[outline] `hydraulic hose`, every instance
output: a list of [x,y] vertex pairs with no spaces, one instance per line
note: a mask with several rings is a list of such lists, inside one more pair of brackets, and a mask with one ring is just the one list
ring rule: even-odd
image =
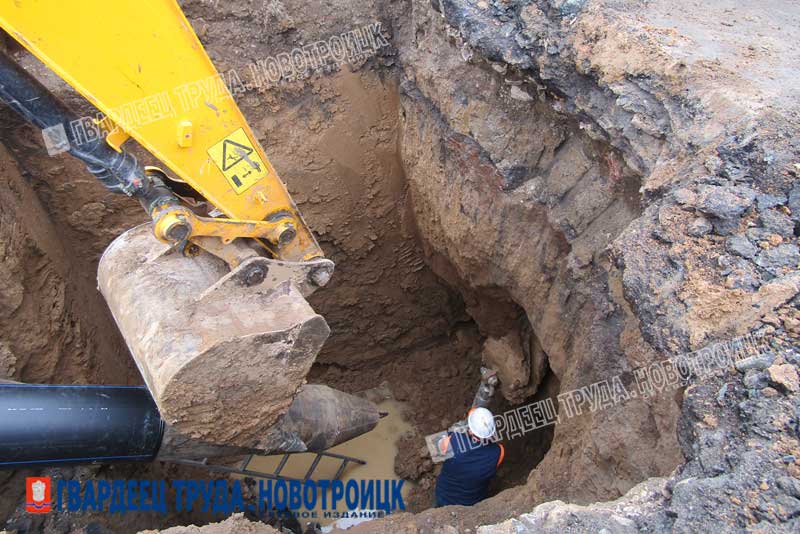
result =
[[112,192],[125,194],[139,198],[148,210],[160,202],[177,202],[175,196],[157,180],[147,176],[135,156],[123,149],[119,153],[107,144],[103,135],[94,135],[79,139],[73,126],[79,122],[74,113],[68,108],[34,77],[4,53],[0,53],[0,98],[27,121],[44,131],[52,133],[71,155],[87,164],[87,170]]
[[38,465],[57,465],[65,463],[93,463],[152,461],[158,453],[164,430],[164,425],[154,401],[145,387],[121,386],[43,385],[0,383],[0,468],[15,468]]

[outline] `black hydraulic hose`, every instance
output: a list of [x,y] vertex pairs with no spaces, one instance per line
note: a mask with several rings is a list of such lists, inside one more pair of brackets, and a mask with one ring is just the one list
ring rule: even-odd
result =
[[86,163],[88,170],[111,191],[139,197],[155,195],[153,189],[157,184],[145,174],[136,157],[124,150],[117,152],[106,143],[103,135],[84,136],[86,139],[79,139],[74,128],[77,118],[69,109],[35,78],[4,53],[0,53],[0,98],[25,119],[39,128],[48,131],[67,147],[69,153]]
[[163,437],[164,423],[151,396],[145,387],[122,386],[52,385],[0,383],[0,468],[14,468],[72,463],[152,461],[157,454]]

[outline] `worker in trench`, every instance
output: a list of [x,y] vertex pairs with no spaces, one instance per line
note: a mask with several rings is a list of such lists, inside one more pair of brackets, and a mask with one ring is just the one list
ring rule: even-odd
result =
[[488,409],[481,407],[471,409],[468,415],[466,431],[451,431],[441,438],[437,444],[440,453],[448,458],[444,463],[436,482],[435,497],[437,507],[455,505],[471,506],[487,498],[489,484],[496,474],[504,458],[504,445],[492,441],[495,431],[494,416]]

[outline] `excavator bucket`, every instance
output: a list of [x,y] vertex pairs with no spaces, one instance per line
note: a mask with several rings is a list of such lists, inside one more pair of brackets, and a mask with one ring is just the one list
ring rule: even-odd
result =
[[222,260],[202,251],[191,258],[154,239],[149,223],[125,232],[107,248],[100,261],[98,273],[99,286],[165,421],[181,434],[201,441],[262,450],[267,431],[288,408],[330,331],[325,320],[312,309],[296,286],[288,280],[263,287],[252,286],[228,277],[230,270]]

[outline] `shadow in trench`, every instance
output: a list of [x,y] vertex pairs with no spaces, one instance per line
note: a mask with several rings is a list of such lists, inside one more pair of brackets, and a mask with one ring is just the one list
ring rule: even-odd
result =
[[[555,426],[551,425],[527,433],[513,439],[507,439],[502,442],[505,449],[505,458],[496,476],[490,486],[490,497],[506,489],[525,484],[529,474],[544,458],[550,448],[554,433]],[[496,397],[491,408],[494,414],[498,414],[549,398],[553,398],[554,406],[558,406],[556,400],[560,387],[560,382],[549,368],[536,394],[530,397],[518,405],[512,405],[500,397]]]

